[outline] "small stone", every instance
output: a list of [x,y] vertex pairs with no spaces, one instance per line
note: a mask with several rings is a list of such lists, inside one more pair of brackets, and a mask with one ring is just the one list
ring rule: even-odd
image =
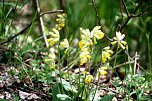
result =
[[110,91],[106,94],[113,94],[114,96],[115,93],[111,91]]
[[116,97],[113,97],[112,101],[118,101]]
[[106,95],[106,91],[104,90],[100,90],[99,93],[100,96],[105,96]]

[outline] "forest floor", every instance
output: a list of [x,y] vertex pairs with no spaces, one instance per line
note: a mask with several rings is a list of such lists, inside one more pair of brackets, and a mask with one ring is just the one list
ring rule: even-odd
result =
[[[14,69],[14,67],[11,67],[4,64],[0,64],[0,101],[17,101],[21,100],[26,101],[52,101],[52,99],[50,87],[42,82],[32,82],[29,77],[26,77],[24,80],[20,81],[19,77],[15,76],[15,77],[9,75],[9,71],[12,69]],[[101,82],[100,85],[101,86],[103,86],[99,89],[98,90],[98,94],[102,97],[104,97],[106,95],[113,94],[114,96],[112,100],[113,101],[121,101],[126,97],[125,93],[126,95],[125,91],[122,91],[122,93],[118,93],[118,92],[120,89],[121,88],[127,88],[127,84],[126,83],[122,81],[117,79],[116,77],[112,77],[111,80],[103,80],[107,77],[103,77]],[[132,90],[135,88],[130,88],[130,95],[134,101],[134,99],[137,99],[137,95],[135,91]],[[144,96],[148,96],[152,98],[152,91],[148,90],[144,92]],[[92,85],[95,85],[97,83],[92,83]]]

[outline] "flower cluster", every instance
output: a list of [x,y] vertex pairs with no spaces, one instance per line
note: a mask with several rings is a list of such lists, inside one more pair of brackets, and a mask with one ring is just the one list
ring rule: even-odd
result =
[[104,63],[111,58],[111,56],[113,53],[113,51],[109,49],[111,48],[108,46],[104,48],[102,52],[102,62]]
[[67,39],[65,39],[61,42],[60,43],[60,48],[68,48],[69,47],[69,43]]
[[[51,47],[57,43],[58,41],[59,43],[60,37],[60,33],[59,32],[65,25],[65,16],[67,15],[63,14],[58,14],[57,17],[59,18],[56,19],[57,23],[55,26],[52,31],[49,31],[45,30],[45,31],[49,37],[47,40],[48,44],[49,42],[50,47],[50,54],[46,57],[44,61],[45,61],[46,65],[47,64],[52,68],[56,67],[55,66],[55,59],[56,55],[55,57],[55,52],[51,50],[51,49],[55,49],[53,48],[51,48]],[[63,42],[60,42],[59,47],[62,48],[68,48],[69,46],[68,40],[66,39],[64,39]]]
[[103,38],[104,37],[104,33],[100,30],[101,26],[95,26],[93,30],[92,29],[91,34],[93,34],[94,40],[95,45],[97,43],[96,40],[97,38],[98,40]]
[[107,74],[107,71],[105,70],[108,70],[108,66],[106,65],[107,66],[103,66],[98,69],[98,74],[99,76],[103,76]]
[[93,80],[93,76],[89,74],[90,75],[87,75],[85,79],[85,83],[89,83]]
[[116,45],[114,44],[118,43],[118,48],[122,48],[124,50],[125,49],[125,45],[128,43],[124,41],[123,40],[125,36],[123,33],[122,35],[120,31],[118,32],[116,32],[116,37],[113,38],[114,41],[110,43],[113,45]]
[[51,46],[52,46],[57,42],[59,41],[59,36],[60,38],[59,31],[57,29],[53,28],[53,32],[49,32],[50,38],[48,39],[47,40],[50,45]]
[[49,56],[44,59],[44,62],[50,66],[50,68],[54,69],[55,67],[55,59],[56,57],[54,53],[51,53],[48,55]]
[[109,63],[107,63],[107,64],[99,68],[98,68],[96,77],[97,79],[101,77],[99,76],[104,76],[108,73],[107,72],[109,65]]
[[88,59],[92,58],[91,57],[90,52],[87,48],[82,48],[84,49],[81,49],[80,57],[81,61],[80,59],[80,65],[82,65],[88,61]]
[[80,53],[80,65],[82,65],[88,61],[91,57],[90,52],[91,49],[89,48],[94,44],[96,44],[96,41],[93,40],[99,39],[98,40],[103,38],[104,37],[104,33],[100,30],[101,26],[95,26],[93,30],[92,29],[91,33],[89,29],[86,29],[80,28],[81,34],[81,40],[79,42],[79,47],[81,52]]
[[56,21],[57,23],[55,26],[55,27],[57,30],[61,30],[65,25],[65,20],[66,14],[64,13],[62,14],[58,14],[57,17]]
[[60,43],[60,48],[63,49],[67,49],[63,52],[66,53],[69,48],[69,43],[67,39],[65,39],[61,42]]

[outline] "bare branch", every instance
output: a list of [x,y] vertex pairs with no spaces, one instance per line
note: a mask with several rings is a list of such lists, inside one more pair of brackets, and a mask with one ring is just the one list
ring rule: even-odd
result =
[[39,1],[37,0],[35,0],[36,5],[36,9],[38,13],[38,16],[40,16],[39,19],[39,25],[41,32],[43,35],[44,41],[46,45],[46,47],[49,47],[49,45],[47,41],[46,35],[44,29],[44,25],[42,17],[40,15],[41,10],[40,12],[41,9],[40,8]]
[[101,27],[102,32],[103,30],[102,29],[101,20],[98,13],[97,7],[95,3],[95,0],[92,0],[92,3],[95,10],[96,16],[98,20],[98,23]]
[[122,0],[119,0],[120,4],[120,8],[121,18],[122,16],[121,25],[123,22],[123,13],[122,4]]
[[62,13],[64,11],[62,10],[56,10],[52,11],[47,11],[40,14],[39,14],[41,18],[43,15],[49,14],[56,13]]
[[7,41],[1,42],[0,45],[2,45],[6,43],[11,42],[13,39],[22,34],[32,25],[32,23],[38,20],[41,15],[41,17],[46,14],[58,13],[59,11],[59,13],[64,11],[62,10],[55,10],[53,11],[47,11],[40,14],[40,16],[38,16],[35,20],[30,22],[25,28],[20,31],[18,31],[20,32],[15,35],[7,39]]
[[142,4],[144,0],[141,0],[137,7],[135,8],[132,14],[135,14],[136,12]]
[[32,21],[29,25],[22,30],[17,34],[9,38],[8,39],[8,40],[0,43],[0,45],[2,45],[6,43],[11,42],[11,40],[12,40],[16,37],[24,33],[32,24]]
[[136,15],[132,15],[132,17],[140,17],[141,16],[150,14],[152,12],[147,12],[151,7],[152,9],[152,6],[149,6],[149,7],[142,11],[140,14]]
[[[99,16],[97,7],[95,3],[95,0],[92,0],[92,3],[95,10],[96,16],[98,20],[98,24],[101,26],[101,31],[105,32],[103,30],[103,26],[101,24],[101,20]],[[113,40],[111,39],[106,35],[108,34],[105,34],[106,38],[111,41]]]
[[123,66],[125,65],[132,64],[136,61],[129,61],[131,62],[127,62],[114,66],[115,67],[111,69],[115,69]]
[[139,4],[138,3],[138,7],[137,5],[136,7],[133,11],[127,18],[127,19],[124,24],[120,27],[119,31],[122,31],[125,27],[131,18],[133,18],[136,12],[142,4],[144,0],[141,0]]
[[129,12],[125,3],[124,0],[122,0],[122,2],[126,11],[128,17],[129,16],[130,16]]

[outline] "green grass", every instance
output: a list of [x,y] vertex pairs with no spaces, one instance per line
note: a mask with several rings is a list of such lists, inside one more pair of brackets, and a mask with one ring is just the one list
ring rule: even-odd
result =
[[[15,69],[8,72],[13,77],[17,76],[21,82],[29,86],[35,91],[43,91],[50,100],[57,101],[109,101],[115,97],[124,101],[143,100],[152,100],[151,95],[152,88],[151,84],[152,76],[152,45],[151,34],[152,30],[151,27],[152,23],[150,14],[152,1],[143,2],[135,14],[136,15],[140,14],[146,7],[150,8],[146,11],[150,13],[139,17],[132,17],[120,33],[125,34],[125,36],[122,40],[127,42],[124,51],[118,40],[114,39],[116,31],[127,21],[127,14],[124,6],[122,3],[123,19],[121,14],[119,1],[97,0],[75,0],[77,1],[70,0],[66,0],[66,3],[63,2],[63,7],[65,3],[65,11],[66,17],[61,19],[65,19],[65,27],[59,31],[59,38],[52,35],[52,33],[56,36],[56,32],[51,29],[56,28],[57,21],[56,23],[57,14],[62,13],[60,12],[47,14],[42,16],[44,24],[44,26],[41,25],[37,19],[38,14],[35,8],[31,5],[33,2],[29,0],[19,1],[21,0],[10,0],[10,2],[2,1],[0,3],[0,11],[1,17],[0,22],[0,63],[15,67]],[[88,41],[87,36],[82,32],[86,29],[92,31],[94,27],[101,25],[104,34],[104,38],[99,40],[95,37],[88,37],[93,43],[97,41],[97,44],[90,45],[86,45]],[[46,1],[43,2],[39,0],[40,7],[42,12],[61,9],[60,2],[55,0],[50,2]],[[46,47],[40,26],[45,28],[45,32],[47,39],[52,38],[58,38],[58,41],[54,41],[54,45]],[[132,0],[125,1],[126,7],[130,15],[135,10],[136,4],[140,1]],[[80,56],[82,52],[87,53],[82,50],[87,47],[90,57],[84,65],[80,65],[81,60]],[[99,68],[103,67],[108,65],[108,68],[106,76],[107,82],[103,81],[102,76],[99,80]],[[112,50],[113,52],[110,57],[105,63],[102,60],[106,45],[111,47],[107,51]],[[69,47],[61,48],[60,43],[66,38],[69,42]],[[85,80],[89,74],[81,72],[85,68],[86,73],[87,72],[94,77],[88,84]],[[20,99],[19,95],[14,91],[12,95],[15,101],[19,101]],[[22,85],[18,87],[24,91],[27,86]],[[28,24],[29,26],[23,33],[19,34]],[[81,48],[79,44],[81,40],[85,42]],[[119,44],[111,44],[114,40],[118,42]],[[26,12],[25,6],[27,6],[30,10]],[[49,88],[43,90],[44,84]],[[112,85],[105,85],[108,81]],[[94,1],[96,9],[91,1]],[[25,25],[19,23],[25,21]],[[101,95],[101,91],[105,92],[105,94]],[[52,57],[48,54],[52,54],[55,56]],[[122,75],[126,75],[122,80]],[[117,97],[121,94],[122,98]],[[81,28],[85,29],[82,31],[79,29]],[[43,87],[37,85],[43,84]],[[112,91],[112,94],[107,93]],[[30,15],[27,15],[22,13],[26,13]],[[81,35],[84,35],[84,39]],[[120,72],[119,74],[118,68]]]

